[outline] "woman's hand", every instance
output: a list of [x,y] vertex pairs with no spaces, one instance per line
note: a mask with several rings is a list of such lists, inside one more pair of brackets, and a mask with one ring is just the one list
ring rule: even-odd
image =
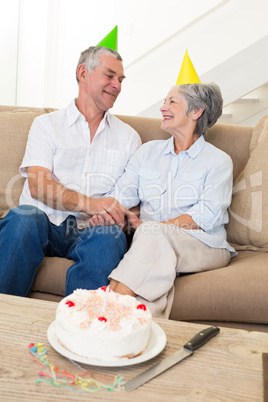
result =
[[136,214],[126,209],[125,212],[126,217],[131,227],[134,231],[143,223]]
[[192,217],[187,214],[184,214],[177,217],[166,221],[163,221],[160,223],[169,224],[167,225],[172,224],[176,226],[180,227],[187,230],[195,229],[195,230],[199,229],[203,229],[197,225],[192,218]]

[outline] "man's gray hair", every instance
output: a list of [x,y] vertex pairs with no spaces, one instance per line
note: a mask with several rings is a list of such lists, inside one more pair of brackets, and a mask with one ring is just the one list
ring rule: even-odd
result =
[[176,86],[179,92],[183,94],[188,104],[188,108],[186,111],[187,116],[192,110],[203,108],[204,111],[200,117],[198,118],[197,123],[195,130],[195,134],[199,136],[204,135],[206,137],[207,129],[213,126],[222,114],[223,101],[220,88],[214,83],[209,83],[207,84],[190,84],[180,85]]
[[90,72],[94,71],[95,68],[99,65],[100,61],[100,56],[104,54],[109,56],[113,56],[116,60],[123,61],[121,55],[120,57],[119,53],[113,50],[106,47],[92,46],[87,49],[81,53],[77,66],[76,71],[76,79],[79,85],[79,81],[77,73],[77,68],[78,70],[79,65],[84,64],[87,69]]

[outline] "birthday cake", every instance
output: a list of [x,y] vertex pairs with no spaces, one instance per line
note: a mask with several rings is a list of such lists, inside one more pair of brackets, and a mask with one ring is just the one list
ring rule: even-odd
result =
[[96,290],[90,290],[78,289],[71,294],[60,301],[57,309],[56,316],[55,333],[59,342],[68,350],[80,356],[106,361],[122,358],[132,358],[140,354],[145,350],[148,343],[151,331],[152,320],[152,316],[149,310],[144,304],[140,304],[134,297],[126,295],[121,295],[112,291],[109,287],[103,287]]

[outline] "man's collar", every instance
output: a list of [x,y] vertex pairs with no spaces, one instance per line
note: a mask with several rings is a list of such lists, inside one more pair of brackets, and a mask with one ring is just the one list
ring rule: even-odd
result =
[[76,106],[76,99],[73,99],[69,104],[66,109],[66,114],[69,127],[71,127],[78,119],[82,115]]
[[110,110],[107,110],[104,115],[104,119],[103,117],[104,122],[106,122],[111,128],[112,122],[112,116],[110,112],[108,111]]
[[[69,127],[71,127],[79,118],[85,119],[84,115],[79,111],[76,105],[76,99],[73,99],[67,107],[66,109],[66,113]],[[111,115],[109,111],[107,110],[105,113],[103,118],[100,124],[100,127],[103,123],[105,126],[106,122],[110,127],[111,125]]]
[[107,110],[104,115],[100,123],[96,132],[96,134],[97,134],[103,130],[106,126],[107,125],[109,125],[111,128],[111,116],[108,110]]
[[[191,147],[187,150],[184,152],[187,152],[190,157],[190,158],[194,159],[200,152],[203,148],[205,144],[205,140],[203,135],[201,135]],[[170,153],[175,154],[174,147],[174,139],[172,136],[167,142],[166,148],[164,152],[164,154],[166,154]]]

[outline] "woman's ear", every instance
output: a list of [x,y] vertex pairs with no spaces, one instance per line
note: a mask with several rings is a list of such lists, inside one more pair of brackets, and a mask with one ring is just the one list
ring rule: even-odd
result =
[[193,120],[197,120],[203,113],[204,112],[204,108],[198,108],[200,109],[195,109],[194,108],[193,113],[192,117],[193,115]]

